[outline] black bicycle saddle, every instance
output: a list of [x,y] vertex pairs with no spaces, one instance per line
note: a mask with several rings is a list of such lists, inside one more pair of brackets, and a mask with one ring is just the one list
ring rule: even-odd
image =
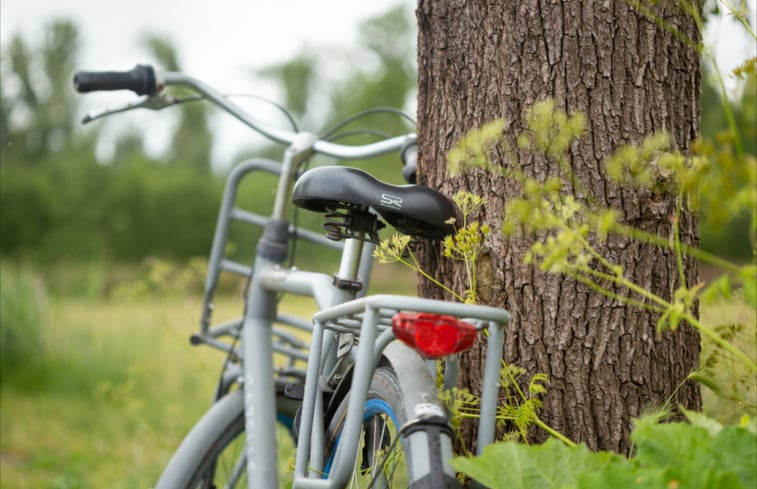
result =
[[447,197],[435,190],[418,185],[394,185],[382,182],[365,172],[355,168],[339,166],[327,166],[313,169],[306,172],[299,178],[294,188],[292,199],[295,205],[316,212],[326,212],[335,208],[370,207],[398,231],[413,236],[434,239],[440,239],[452,233],[454,229],[448,221],[456,216],[455,206]]

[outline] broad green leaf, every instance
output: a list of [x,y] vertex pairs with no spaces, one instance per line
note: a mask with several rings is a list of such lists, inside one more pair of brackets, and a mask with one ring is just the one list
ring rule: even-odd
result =
[[709,451],[711,439],[706,429],[684,423],[657,424],[640,422],[631,436],[632,441],[637,445],[637,453],[636,458],[642,465],[662,467],[680,467],[691,462],[693,458],[704,452]]
[[727,426],[713,439],[711,454],[716,467],[725,474],[733,473],[745,488],[757,488],[757,435],[742,427]]
[[697,425],[685,423],[672,423],[664,424],[640,423],[631,437],[637,445],[637,454],[635,460],[641,469],[664,469],[668,481],[676,481],[677,487],[695,489],[708,489],[713,488],[732,489],[757,487],[757,437],[744,428],[731,426],[719,430],[703,416],[689,413]]
[[585,471],[595,471],[612,462],[628,463],[617,454],[606,452],[592,453],[584,444],[571,449],[557,440],[551,439],[541,445],[526,445],[510,442],[492,445],[485,448],[481,456],[474,458],[456,458],[451,461],[454,468],[492,489],[555,489],[576,487],[579,474]]
[[717,421],[699,412],[688,410],[682,407],[679,408],[693,426],[697,426],[706,430],[710,436],[714,437],[723,429],[723,425]]
[[671,467],[665,468],[640,466],[630,463],[626,464],[611,464],[596,472],[588,472],[580,475],[578,489],[604,489],[608,488],[641,489],[669,489],[673,488],[686,489],[746,489],[734,473],[718,471],[714,469],[699,470],[688,467],[682,469]]
[[661,469],[642,469],[630,463],[618,463],[610,464],[598,471],[588,472],[581,474],[579,478],[578,489],[605,489],[610,488],[639,489],[669,489],[670,480],[666,475],[665,471]]
[[470,459],[458,458],[452,461],[453,467],[492,489],[602,489],[606,488],[683,489],[749,489],[757,487],[757,434],[742,426],[722,426],[701,414],[685,411],[693,423],[659,423],[654,415],[640,419],[632,436],[637,448],[636,457],[629,459],[607,452],[592,453],[583,445],[571,449],[556,440],[549,440],[544,445],[531,446],[508,442],[487,447],[482,456]]

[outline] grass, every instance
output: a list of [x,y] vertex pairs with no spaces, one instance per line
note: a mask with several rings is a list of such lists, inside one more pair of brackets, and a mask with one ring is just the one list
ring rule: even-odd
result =
[[[703,411],[709,416],[722,422],[736,423],[744,413],[754,416],[757,409],[757,378],[741,363],[711,341],[703,339],[700,368],[710,380],[703,389]],[[718,330],[720,334],[754,359],[757,354],[757,336],[754,331],[757,326],[757,311],[738,300],[709,304],[702,307],[700,316],[703,323]]]
[[[76,297],[47,294],[39,277],[3,266],[3,300],[2,319],[3,341],[10,330],[26,339],[20,343],[21,355],[3,357],[2,384],[0,388],[0,486],[5,489],[26,488],[151,488],[179,441],[207,408],[223,355],[207,347],[191,347],[187,338],[195,331],[201,302],[193,296],[92,299],[87,294]],[[702,316],[712,324],[756,321],[754,311],[737,303],[723,303],[703,309]],[[219,320],[239,313],[239,298],[221,299],[216,315]],[[706,391],[706,411],[716,414],[724,408],[719,398]],[[287,305],[308,314],[313,309],[309,300],[297,299]],[[394,285],[404,284],[406,293],[413,285],[391,274]],[[392,290],[386,286],[377,290]]]
[[[116,294],[108,299],[93,299],[89,293],[70,295],[56,287],[52,293],[45,292],[45,281],[28,270],[5,263],[2,269],[2,320],[3,348],[13,352],[3,351],[2,384],[0,388],[0,486],[4,488],[151,488],[182,438],[208,408],[224,354],[207,347],[192,347],[187,339],[196,331],[202,302],[196,295],[171,292],[163,295]],[[220,321],[240,316],[241,302],[239,293],[219,298],[214,318]],[[302,298],[289,298],[284,307],[305,316],[312,314],[312,301]],[[292,451],[292,442],[282,442],[282,452]],[[282,466],[289,461],[284,454]]]
[[2,454],[2,485],[7,488],[80,487],[146,488],[152,485],[178,442],[209,404],[219,360],[211,350],[191,347],[187,340],[195,322],[191,311],[199,310],[193,301],[179,300],[164,302],[94,302],[67,299],[50,301],[48,315],[51,319],[43,330],[45,361],[32,378],[22,375],[3,384],[0,406],[0,450]]

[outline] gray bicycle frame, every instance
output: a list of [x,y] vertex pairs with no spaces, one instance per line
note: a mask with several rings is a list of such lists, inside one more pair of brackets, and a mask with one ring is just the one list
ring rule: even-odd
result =
[[[181,73],[156,73],[159,85],[182,85],[200,94],[256,131],[288,147],[281,164],[268,160],[251,160],[233,171],[228,181],[209,261],[209,271],[205,287],[206,305],[202,313],[200,334],[192,338],[195,343],[205,343],[229,351],[233,348],[217,340],[217,336],[240,328],[246,442],[245,447],[249,489],[278,487],[277,441],[275,428],[276,408],[273,334],[275,321],[283,321],[309,330],[307,325],[277,314],[277,296],[283,292],[313,297],[320,312],[314,316],[312,344],[309,350],[301,426],[295,469],[294,488],[338,488],[344,485],[354,464],[361,427],[362,407],[379,357],[390,350],[393,357],[406,357],[409,363],[422,361],[419,355],[406,347],[387,348],[395,338],[387,320],[398,309],[432,312],[470,318],[482,329],[489,329],[478,443],[479,453],[494,437],[500,354],[503,342],[503,328],[510,317],[506,311],[494,308],[388,295],[356,298],[356,291],[336,288],[333,278],[323,274],[283,268],[287,243],[295,235],[322,244],[335,245],[316,233],[290,228],[285,218],[296,169],[301,160],[315,153],[344,160],[373,157],[398,150],[416,135],[411,134],[361,146],[347,146],[320,140],[308,133],[295,133],[264,125],[210,87]],[[323,462],[325,430],[321,402],[322,381],[334,367],[341,346],[337,343],[344,334],[360,339],[356,347],[347,349],[355,360],[347,416],[331,471],[325,480],[319,475]],[[244,318],[238,321],[210,329],[211,301],[220,270],[227,270],[243,275],[251,275]],[[269,218],[246,213],[233,206],[236,187],[243,176],[254,169],[279,175],[273,211]],[[231,218],[265,226],[252,269],[224,258],[222,251]],[[368,283],[373,244],[348,238],[343,246],[338,279]],[[436,398],[437,389],[434,383],[415,382],[412,389],[414,396],[407,408],[409,424],[422,420],[425,399]],[[453,387],[457,371],[455,361],[450,360],[445,375],[444,387]],[[415,442],[426,433],[416,432],[409,436],[410,450],[425,450],[424,444]],[[161,100],[157,98],[144,106],[161,109]],[[238,376],[233,369],[226,377]],[[451,443],[445,448],[451,457]]]
[[[479,453],[494,437],[500,354],[503,342],[503,328],[510,316],[501,309],[397,296],[377,296],[355,299],[355,292],[337,289],[332,278],[324,274],[281,268],[281,262],[257,254],[247,300],[247,310],[242,327],[242,351],[244,374],[245,449],[249,487],[278,487],[277,441],[272,420],[276,419],[272,346],[272,327],[276,317],[276,296],[283,292],[313,297],[320,312],[315,317],[308,362],[295,472],[294,488],[338,488],[344,486],[354,465],[362,421],[362,409],[374,370],[387,345],[396,338],[386,322],[396,310],[415,310],[477,319],[479,329],[489,326],[489,333],[478,443]],[[327,479],[322,479],[325,430],[321,402],[321,384],[336,362],[338,334],[351,334],[360,339],[354,353],[354,366],[347,417],[333,464]],[[370,268],[360,264],[370,263],[373,245],[359,240],[349,239],[345,242],[337,278],[367,283]],[[290,182],[281,184],[291,173],[292,161],[311,150],[312,146],[297,144],[305,139],[296,141],[286,152],[276,202],[283,202],[278,196],[289,193]],[[415,386],[416,403],[409,405],[411,423],[421,419],[411,411],[435,396],[437,388],[433,382]],[[356,328],[354,320],[340,326],[340,320],[362,314],[362,322]],[[426,444],[409,441],[410,449],[425,449]],[[395,354],[418,357],[417,353],[404,349]],[[273,207],[283,213],[286,203]],[[448,369],[449,378],[456,375],[456,370]],[[423,437],[425,433],[417,433],[410,437]],[[445,385],[454,385],[448,378]],[[450,443],[448,456],[452,456]]]
[[[273,211],[270,219],[265,224],[264,235],[259,244],[246,301],[246,310],[241,329],[241,348],[243,371],[245,427],[245,450],[249,487],[278,487],[277,444],[275,426],[271,421],[276,419],[275,382],[272,341],[273,326],[277,315],[277,297],[281,292],[312,296],[320,310],[355,298],[355,291],[339,289],[333,285],[333,279],[323,274],[281,268],[286,257],[266,248],[266,244],[272,242],[285,249],[290,236],[288,223],[284,220],[295,170],[300,159],[309,156],[318,140],[308,134],[300,132],[286,151],[282,163]],[[347,281],[368,281],[368,269],[359,267],[361,263],[369,262],[373,246],[360,240],[349,239],[345,242],[337,278]],[[327,336],[324,358],[316,363],[328,370],[336,362],[335,333]],[[365,157],[375,156],[371,151]]]

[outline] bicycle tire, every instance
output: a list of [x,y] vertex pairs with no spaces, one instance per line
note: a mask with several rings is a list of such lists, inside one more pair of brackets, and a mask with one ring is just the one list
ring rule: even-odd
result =
[[[440,438],[449,434],[446,417],[437,418],[434,422],[418,423],[416,429],[425,433],[418,433],[415,447],[411,449],[407,431],[401,434],[400,430],[408,425],[407,412],[405,401],[397,373],[390,367],[380,367],[374,372],[365,405],[360,443],[355,464],[347,487],[396,488],[408,487],[412,489],[431,488],[459,488],[459,484],[444,459],[451,454],[451,444],[445,454]],[[326,472],[330,470],[347,410],[349,394],[340,401],[327,429]],[[418,442],[424,445],[418,450]]]
[[[154,489],[189,489],[217,487],[247,487],[243,454],[244,430],[243,391],[238,389],[228,394],[214,404],[189,433],[172,458]],[[446,428],[446,418],[440,422],[420,424],[420,429],[430,430],[420,435],[422,448],[418,454],[409,449],[409,439],[397,436],[398,430],[408,422],[405,406],[405,401],[396,372],[388,367],[379,367],[374,373],[366,401],[363,428],[379,426],[386,415],[392,422],[388,427],[391,440],[382,436],[378,439],[382,446],[388,446],[396,439],[394,446],[402,451],[378,452],[384,458],[396,457],[392,462],[411,459],[395,480],[384,481],[380,476],[375,480],[376,471],[368,471],[367,486],[353,485],[348,487],[377,487],[422,489],[459,488],[458,483],[448,466],[443,470],[445,454],[451,455],[451,444],[447,444],[446,453],[440,439]],[[348,392],[338,403],[334,416],[328,421],[326,459],[331,461],[336,449],[349,398]],[[361,454],[368,454],[366,463],[375,468],[373,454],[377,451],[369,449],[360,449]],[[230,468],[222,461],[228,457],[233,461],[230,475],[219,469]],[[364,431],[360,434],[363,441],[372,438]],[[366,460],[359,457],[353,472]],[[235,473],[234,467],[241,469]]]
[[[244,422],[243,389],[233,391],[217,401],[192,429],[183,441],[173,456],[154,489],[189,489],[223,487],[247,488],[247,482],[244,459],[244,435]],[[287,413],[280,413],[278,421],[285,426],[283,430],[288,432],[291,427],[291,416]]]

